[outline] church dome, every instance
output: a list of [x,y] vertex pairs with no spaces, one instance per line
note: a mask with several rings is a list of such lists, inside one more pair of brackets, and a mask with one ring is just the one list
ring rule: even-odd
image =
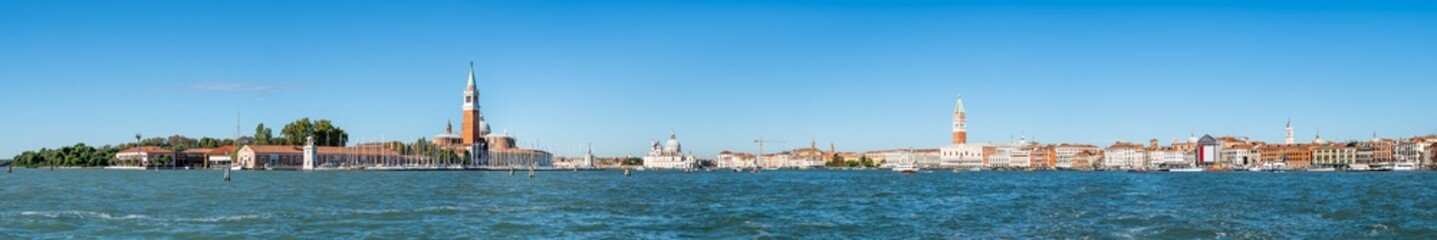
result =
[[485,121],[480,119],[478,132],[482,135],[488,135],[491,133],[490,129],[490,125]]
[[676,134],[671,134],[671,137],[667,142],[665,146],[665,150],[669,152],[677,153],[682,152],[681,150],[681,146],[679,142],[676,138]]

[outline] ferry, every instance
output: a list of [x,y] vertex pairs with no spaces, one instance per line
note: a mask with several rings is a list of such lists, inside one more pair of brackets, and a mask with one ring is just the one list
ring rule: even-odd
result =
[[1285,171],[1287,170],[1287,166],[1285,163],[1281,162],[1273,162],[1271,163],[1264,163],[1262,166],[1263,171],[1267,171],[1278,172]]
[[1188,167],[1186,168],[1178,168],[1170,169],[1167,171],[1174,172],[1204,172],[1205,170],[1204,168],[1196,167]]
[[1360,171],[1369,171],[1372,169],[1366,164],[1351,164],[1347,169],[1347,171],[1355,171],[1353,172]]
[[1413,171],[1417,169],[1416,164],[1412,162],[1398,162],[1393,164],[1392,170],[1395,171]]
[[892,169],[903,174],[909,174],[916,173],[919,169],[916,162],[918,160],[913,157],[912,149],[910,148],[907,157],[908,158],[906,161],[901,159],[895,162]]

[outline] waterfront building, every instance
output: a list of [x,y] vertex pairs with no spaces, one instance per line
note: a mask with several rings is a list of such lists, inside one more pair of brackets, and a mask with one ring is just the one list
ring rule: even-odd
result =
[[1026,140],[1020,140],[1019,142],[1006,144],[1000,144],[991,146],[993,152],[990,156],[986,167],[999,168],[1028,168],[1032,166],[1031,152],[1027,147]]
[[[137,167],[142,168],[156,166],[160,166],[159,159],[168,158],[171,162],[176,156],[176,152],[170,149],[154,146],[141,146],[134,147],[120,151],[115,154],[117,161],[111,165],[121,167]],[[168,163],[163,165],[168,165]]]
[[1429,168],[1432,166],[1432,163],[1437,162],[1437,143],[1433,143],[1427,148],[1426,155],[1427,156],[1426,160],[1420,160],[1421,166],[1425,166]]
[[1221,164],[1217,161],[1221,158],[1220,154],[1222,151],[1221,146],[1216,139],[1209,135],[1205,135],[1197,141],[1198,148],[1195,153],[1198,165],[1204,165]]
[[[881,168],[893,168],[899,165],[905,164],[909,162],[915,162],[919,164],[922,169],[921,165],[934,166],[938,166],[937,164],[940,160],[940,156],[930,149],[924,151],[914,150],[885,151],[882,153],[884,161],[878,165]],[[930,169],[934,167],[926,167]]]
[[301,169],[304,162],[304,152],[298,146],[276,145],[245,145],[237,154],[240,167],[247,169]]
[[1265,163],[1273,163],[1280,162],[1284,163],[1290,168],[1307,168],[1311,165],[1313,144],[1272,144],[1259,147],[1260,160]]
[[755,167],[755,160],[753,154],[745,153],[740,153],[728,151],[723,151],[714,159],[719,168],[731,168],[735,169],[742,168],[751,168]]
[[1093,169],[1100,164],[1100,160],[1102,159],[1101,152],[1095,151],[1084,150],[1079,152],[1075,154],[1071,157],[1070,169],[1088,170]]
[[984,161],[985,159],[985,146],[977,144],[954,144],[943,147],[939,149],[940,154],[939,161],[935,163],[929,162],[920,162],[919,168],[964,168],[985,167]]
[[1394,158],[1394,149],[1397,142],[1391,139],[1377,138],[1374,133],[1374,139],[1370,142],[1364,143],[1371,148],[1373,153],[1372,162],[1377,163],[1384,163],[1393,162]]
[[180,168],[208,168],[208,153],[215,149],[209,148],[195,148],[193,149],[187,149],[179,153],[176,157],[176,161],[172,166]]
[[1074,164],[1074,160],[1077,155],[1083,152],[1089,152],[1088,156],[1093,156],[1100,151],[1098,147],[1093,145],[1079,144],[1068,144],[1064,143],[1059,145],[1055,149],[1056,155],[1055,157],[1056,161],[1054,165],[1055,168],[1066,169],[1078,168],[1080,166],[1087,167],[1091,167],[1090,165],[1084,166],[1083,163]]
[[1138,144],[1128,143],[1119,141],[1111,145],[1104,150],[1103,168],[1110,169],[1137,169],[1145,167],[1146,150],[1142,145]]
[[1192,162],[1186,159],[1187,152],[1170,147],[1162,147],[1148,150],[1147,159],[1148,167],[1156,169],[1165,168],[1186,167],[1191,166]]
[[1366,164],[1370,162],[1358,161],[1358,150],[1356,144],[1335,143],[1331,144],[1316,144],[1312,149],[1312,156],[1311,165],[1315,166],[1326,167],[1346,166],[1357,163]]
[[1040,169],[1050,169],[1055,168],[1056,156],[1056,147],[1053,145],[1044,145],[1034,144],[1026,148],[1029,150],[1030,162],[1029,168]]
[[1432,161],[1431,152],[1433,143],[1429,143],[1425,142],[1421,139],[1413,139],[1397,144],[1394,149],[1394,153],[1395,161],[1411,161],[1418,162],[1423,165],[1429,165]]
[[1256,146],[1250,143],[1243,142],[1224,147],[1221,153],[1222,159],[1221,157],[1222,164],[1236,166],[1255,166],[1259,164],[1260,155],[1259,150]]
[[231,145],[227,145],[216,148],[206,153],[208,164],[208,168],[227,168],[231,166],[232,162],[232,157],[235,151],[235,146]]
[[662,147],[657,140],[651,143],[651,150],[647,155],[643,157],[643,164],[645,168],[654,169],[680,169],[699,168],[698,161],[694,156],[684,155],[679,142],[676,137],[676,134],[671,133],[670,138]]

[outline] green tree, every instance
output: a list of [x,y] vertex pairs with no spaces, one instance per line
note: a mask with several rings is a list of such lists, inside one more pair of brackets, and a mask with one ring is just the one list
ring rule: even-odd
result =
[[643,165],[643,159],[635,157],[628,157],[630,158],[626,158],[622,161],[622,165]]
[[315,122],[313,126],[313,131],[317,144],[323,146],[346,146],[348,139],[348,134],[344,130],[333,125],[331,121],[326,119],[322,119]]
[[284,126],[281,131],[281,137],[286,143],[284,144],[303,144],[306,142],[306,138],[314,135],[314,128],[312,123],[309,118],[303,118],[285,125]]
[[859,161],[862,166],[865,167],[876,167],[876,166],[875,162],[871,159],[865,156],[861,156]]
[[273,138],[272,131],[270,128],[266,128],[264,124],[260,123],[256,128],[256,131],[253,137],[254,139],[254,143],[258,145],[270,145]]

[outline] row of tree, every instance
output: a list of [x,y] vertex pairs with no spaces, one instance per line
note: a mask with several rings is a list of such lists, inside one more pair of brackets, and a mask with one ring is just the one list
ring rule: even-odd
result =
[[314,137],[316,145],[321,146],[346,146],[349,136],[345,130],[336,126],[329,120],[325,119],[321,119],[317,121],[312,121],[308,118],[303,118],[285,125],[282,129],[280,137],[274,137],[272,130],[261,123],[256,127],[255,133],[252,137],[256,144],[263,145],[301,145],[305,144],[308,137]]
[[55,166],[74,166],[79,167],[102,166],[108,166],[120,148],[107,145],[97,148],[80,143],[75,145],[63,147],[56,149],[41,149],[37,151],[26,151],[18,155],[13,158],[11,164],[24,167]]
[[[49,166],[68,166],[79,167],[110,166],[116,160],[115,155],[120,151],[138,146],[153,146],[180,152],[190,149],[201,148],[215,148],[223,146],[252,144],[273,145],[304,145],[306,137],[315,136],[317,146],[343,146],[347,144],[348,135],[343,129],[333,125],[329,120],[312,121],[307,117],[285,125],[281,132],[281,137],[273,138],[270,129],[261,124],[257,128],[257,133],[253,136],[240,137],[239,140],[204,137],[196,139],[180,135],[174,135],[167,137],[155,137],[141,139],[137,142],[119,144],[114,146],[106,145],[98,148],[89,146],[82,143],[55,149],[46,148],[35,151],[26,151],[14,157],[11,164],[26,167]],[[150,159],[160,164],[172,160],[164,158]],[[451,158],[457,158],[452,151],[447,155]]]
[[874,161],[865,156],[860,156],[860,158],[856,160],[849,160],[845,161],[843,157],[838,154],[834,154],[831,159],[833,160],[825,163],[826,167],[867,167],[871,168],[879,165]]

